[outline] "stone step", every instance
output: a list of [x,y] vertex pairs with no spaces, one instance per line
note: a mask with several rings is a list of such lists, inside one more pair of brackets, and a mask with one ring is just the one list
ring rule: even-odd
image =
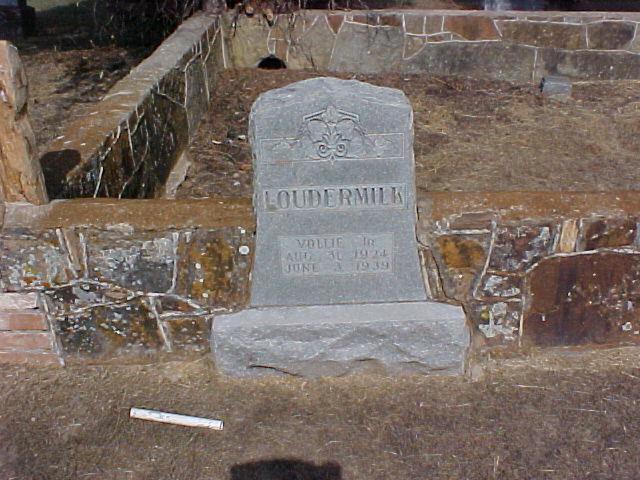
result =
[[23,364],[46,365],[65,365],[61,357],[51,350],[23,350],[19,351],[15,350],[0,350],[0,364]]
[[19,351],[52,351],[52,339],[50,333],[39,331],[2,331],[0,334],[0,351],[10,351],[14,350]]
[[48,327],[45,316],[41,310],[34,309],[30,310],[0,310],[0,331],[10,331],[37,330],[44,331],[48,330]]

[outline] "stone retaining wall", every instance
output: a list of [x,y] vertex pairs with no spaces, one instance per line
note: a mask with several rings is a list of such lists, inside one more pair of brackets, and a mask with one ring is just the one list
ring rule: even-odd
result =
[[[255,227],[250,201],[224,202],[213,199],[187,201],[153,200],[79,200],[58,201],[46,206],[8,205],[0,238],[0,287],[3,292],[36,292],[63,359],[104,359],[160,352],[182,353],[207,351],[210,320],[218,313],[242,309],[248,302]],[[553,345],[575,345],[587,343],[636,343],[640,337],[640,246],[640,194],[627,192],[607,193],[422,193],[419,198],[419,234],[426,287],[432,299],[462,304],[477,339],[488,346]],[[4,346],[0,334],[0,358]]]
[[576,80],[640,79],[640,38],[637,34],[640,13],[611,13],[408,11],[333,12],[307,11],[296,14],[279,15],[271,27],[264,18],[242,16],[230,22],[228,39],[230,65],[237,67],[255,67],[262,58],[274,55],[285,61],[288,67],[372,74],[390,72],[422,73],[489,78],[521,83],[538,82],[547,74],[564,75]]
[[640,338],[640,240],[639,231],[640,194],[633,192],[599,193],[481,193],[434,193],[424,196],[420,208],[419,239],[423,246],[427,275],[433,298],[463,303],[468,319],[489,344],[507,344],[518,339],[527,345],[573,345],[586,343],[637,342]]
[[[45,312],[63,358],[107,358],[158,352],[197,352],[207,349],[212,313],[239,309],[247,303],[253,244],[254,223],[249,202],[221,203],[214,199],[189,201],[149,200],[80,200],[58,201],[39,207],[23,204],[8,204],[0,237],[0,287],[2,291],[18,293],[37,292],[41,311]],[[4,345],[0,334],[0,357],[12,345]]]
[[63,135],[55,140],[41,160],[50,198],[102,197],[123,198],[150,198],[158,194],[178,157],[186,147],[208,105],[215,90],[217,72],[224,67],[222,43],[223,34],[218,16],[199,14],[184,22],[152,55],[131,71],[129,75],[117,83],[99,103],[95,104],[87,115],[70,122]]
[[[225,65],[251,67],[270,52],[285,59],[290,68],[325,68],[380,72],[392,69],[443,74],[490,76],[525,82],[535,81],[547,71],[582,78],[640,78],[637,14],[583,14],[571,17],[542,14],[423,12],[356,13],[306,12],[298,15],[279,16],[273,28],[257,18],[242,17],[224,33],[217,16],[199,15],[189,20],[154,54],[117,85],[95,109],[95,113],[72,124],[43,160],[52,196],[154,197],[213,96],[217,71]],[[39,207],[22,204],[7,204],[0,239],[0,299],[8,293],[37,293],[37,312],[13,312],[20,318],[45,318],[30,335],[40,343],[46,334],[56,340],[39,353],[71,359],[102,359],[163,351],[172,353],[207,350],[210,321],[216,313],[243,308],[248,300],[255,225],[250,201],[77,199],[56,201]],[[427,289],[434,299],[463,304],[475,333],[489,345],[564,345],[591,342],[636,342],[640,335],[637,305],[640,300],[640,242],[638,232],[640,197],[637,193],[428,193],[420,192],[419,235]],[[21,357],[15,335],[0,335],[0,357],[10,346],[13,357]]]

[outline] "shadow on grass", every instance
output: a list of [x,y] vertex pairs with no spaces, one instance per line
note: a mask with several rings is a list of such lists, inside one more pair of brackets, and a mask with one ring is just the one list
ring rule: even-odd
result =
[[332,462],[327,462],[318,466],[311,463],[295,459],[274,459],[251,462],[235,465],[230,469],[230,480],[342,480],[341,468],[339,464]]

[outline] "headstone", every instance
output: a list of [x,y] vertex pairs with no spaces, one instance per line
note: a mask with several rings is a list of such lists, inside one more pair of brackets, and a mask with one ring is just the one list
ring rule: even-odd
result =
[[426,300],[416,245],[415,225],[416,221],[414,167],[412,144],[412,110],[403,93],[398,90],[376,87],[360,82],[321,78],[305,81],[261,96],[253,107],[250,122],[250,137],[255,153],[254,202],[258,219],[257,245],[251,296],[251,306],[346,304],[391,301],[415,301]]
[[427,301],[417,249],[412,109],[402,91],[332,78],[317,78],[300,82],[261,95],[251,110],[249,133],[254,153],[254,206],[257,216],[257,239],[249,310],[219,317],[214,322],[211,345],[219,367],[226,373],[238,375],[284,372],[299,375],[338,375],[371,367],[387,372],[418,371],[460,371],[469,339],[462,308]]

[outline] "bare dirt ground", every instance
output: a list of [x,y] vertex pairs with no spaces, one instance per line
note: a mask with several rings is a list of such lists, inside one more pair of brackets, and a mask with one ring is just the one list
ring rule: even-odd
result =
[[[464,378],[407,377],[395,379],[371,376],[310,380],[291,378],[236,381],[218,376],[208,358],[152,365],[70,366],[64,369],[3,367],[0,377],[0,479],[212,479],[251,480],[506,479],[637,479],[640,468],[640,417],[637,412],[640,395],[640,350],[636,347],[587,352],[561,350],[534,353],[531,357],[487,363],[485,376],[476,383]],[[132,405],[223,419],[226,427],[222,432],[150,423],[127,418]]]
[[[596,191],[640,189],[640,174],[637,164],[640,153],[640,81],[574,84],[572,100],[560,102],[543,98],[537,88],[492,81],[397,75],[353,76],[373,84],[398,88],[406,93],[414,109],[415,149],[417,182],[418,189],[472,191],[555,190]],[[222,74],[210,115],[202,123],[190,150],[193,163],[186,180],[178,191],[178,197],[203,197],[214,195],[233,197],[250,196],[252,172],[250,146],[246,140],[248,112],[259,93],[296,81],[324,74],[305,71],[279,70],[229,70]]]

